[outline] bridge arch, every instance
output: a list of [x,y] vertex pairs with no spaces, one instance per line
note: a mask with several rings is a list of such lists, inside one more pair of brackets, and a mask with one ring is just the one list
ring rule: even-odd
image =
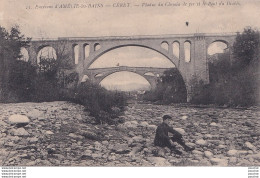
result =
[[224,37],[208,37],[206,40],[206,49],[208,49],[208,48],[212,43],[217,42],[221,42],[227,45],[227,48],[231,48],[229,47],[233,46],[233,44],[235,40],[235,36],[233,35],[234,36]]
[[175,55],[179,60],[180,56],[180,42],[178,40],[174,40],[176,41],[173,41],[172,46],[173,55]]
[[46,58],[51,59],[55,59],[56,61],[57,57],[57,53],[55,48],[50,45],[43,45],[39,47],[38,46],[37,53],[37,64],[41,63],[40,62],[40,61],[41,58],[48,59]]
[[110,48],[103,49],[103,51],[101,50],[102,48],[97,51],[101,51],[100,52],[93,56],[91,57],[90,55],[89,58],[90,58],[85,66],[87,67],[85,68],[89,68],[91,65],[92,64],[99,58],[103,55],[109,52],[110,51],[120,48],[125,47],[130,47],[132,46],[137,47],[141,47],[152,50],[153,51],[157,52],[165,57],[176,66],[177,66],[178,58],[175,56],[174,56],[171,58],[169,57],[168,52],[164,52],[160,50],[161,48],[161,46],[159,45],[160,48],[158,49],[152,47],[147,45],[137,44],[131,44],[131,43],[129,44],[117,45],[109,47]]
[[223,41],[217,40],[208,45],[207,50],[207,55],[213,55],[217,53],[223,53],[225,49],[228,49],[228,43]]
[[191,46],[192,44],[190,40],[186,40],[184,43],[184,58],[185,62],[189,63],[190,61],[191,63]]
[[30,60],[28,51],[25,47],[21,47],[20,52],[21,57],[18,59],[26,62],[28,62]]
[[120,71],[114,71],[101,76],[97,78],[96,83],[101,84],[102,80],[103,81],[110,76],[114,75],[115,74],[123,72],[127,72],[133,74],[135,74],[139,76],[148,82],[150,86],[150,89],[154,89],[156,87],[156,83],[157,79],[155,77],[151,76],[142,75],[142,74],[132,71],[124,70]]

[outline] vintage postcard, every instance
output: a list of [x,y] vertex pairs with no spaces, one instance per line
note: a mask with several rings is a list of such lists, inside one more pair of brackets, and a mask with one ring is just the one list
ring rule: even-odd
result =
[[[259,167],[260,163],[259,87],[260,9],[260,1],[254,0],[121,0],[103,1],[81,0],[0,0],[0,159],[0,166],[25,166],[108,167],[203,167],[207,166],[236,167]],[[22,169],[16,171],[22,175]]]

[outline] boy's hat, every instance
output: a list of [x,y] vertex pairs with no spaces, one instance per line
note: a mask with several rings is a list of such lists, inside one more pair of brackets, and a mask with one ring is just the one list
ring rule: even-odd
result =
[[166,114],[164,115],[163,116],[163,120],[170,119],[172,118],[170,115]]

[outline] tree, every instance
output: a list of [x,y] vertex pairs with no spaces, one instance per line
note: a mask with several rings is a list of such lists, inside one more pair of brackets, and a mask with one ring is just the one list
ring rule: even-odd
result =
[[238,33],[233,47],[233,51],[235,59],[236,66],[238,66],[238,68],[242,68],[248,66],[252,61],[257,60],[258,64],[259,62],[259,50],[260,34],[258,30],[255,30],[250,27],[246,27],[248,28],[245,28],[242,34]]
[[152,101],[160,101],[166,104],[173,103],[186,102],[187,94],[187,93],[184,81],[179,71],[175,68],[167,70],[166,70],[163,75],[159,79],[155,90],[148,92],[147,92],[145,97],[144,98],[144,99]]
[[10,78],[13,75],[11,75],[14,70],[14,66],[19,58],[21,57],[20,51],[22,47],[27,47],[30,41],[30,39],[29,38],[25,38],[23,34],[22,36],[19,30],[19,27],[17,26],[11,28],[10,32],[9,32],[4,28],[0,26],[0,100],[2,100],[6,99],[12,90],[14,86],[17,81],[15,81]]

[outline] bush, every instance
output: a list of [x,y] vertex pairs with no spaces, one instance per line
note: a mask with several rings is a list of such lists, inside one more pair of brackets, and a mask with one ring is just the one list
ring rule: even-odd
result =
[[166,70],[162,76],[161,76],[155,89],[151,91],[146,92],[144,96],[143,97],[144,100],[146,100],[154,102],[160,102],[164,104],[186,102],[187,94],[185,84],[181,75],[177,69],[173,67],[173,69]]
[[124,93],[115,91],[109,91],[97,84],[94,84],[90,82],[83,82],[85,83],[81,83],[79,87],[73,91],[71,91],[75,94],[70,94],[70,95],[67,99],[73,102],[84,105],[86,110],[91,113],[90,114],[90,115],[95,117],[98,124],[107,123],[111,124],[115,124],[115,122],[114,122],[119,115],[123,112],[126,105],[126,97]]

